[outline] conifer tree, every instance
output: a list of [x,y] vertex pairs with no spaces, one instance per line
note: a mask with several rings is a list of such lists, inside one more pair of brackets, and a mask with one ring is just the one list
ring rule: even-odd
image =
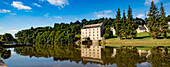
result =
[[128,15],[127,24],[128,24],[127,29],[129,29],[129,35],[131,35],[131,39],[134,39],[135,35],[136,37],[137,31],[136,33],[137,26],[133,21],[132,8],[131,10],[130,4],[128,9],[128,13],[127,17]]
[[120,9],[118,8],[117,14],[116,17],[115,24],[116,34],[120,37],[118,38],[122,39],[121,30],[121,18]]
[[158,14],[159,12],[153,1],[152,0],[151,5],[148,15],[149,17],[147,26],[148,26],[150,36],[154,38],[152,39],[158,38],[160,34],[160,32],[159,28],[160,30],[159,23],[157,20],[158,18]]
[[122,24],[121,28],[122,26],[122,34],[124,35],[125,39],[127,39],[128,33],[127,25],[128,25],[126,22],[125,10],[123,10],[123,11]]
[[160,31],[164,38],[167,38],[168,25],[167,21],[166,20],[165,14],[166,14],[164,11],[163,3],[161,3],[160,12],[160,14],[161,18],[159,19],[160,25]]

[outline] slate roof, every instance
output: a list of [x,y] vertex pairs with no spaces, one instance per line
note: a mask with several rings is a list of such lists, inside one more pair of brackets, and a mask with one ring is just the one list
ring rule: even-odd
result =
[[100,27],[104,24],[102,23],[98,23],[100,24],[94,24],[88,25],[84,25],[82,29],[93,28]]

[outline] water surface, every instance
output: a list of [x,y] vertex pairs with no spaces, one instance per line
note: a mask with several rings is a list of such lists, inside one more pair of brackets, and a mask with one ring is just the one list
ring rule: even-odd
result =
[[170,65],[170,56],[168,52],[168,47],[158,47],[152,48],[149,50],[142,50],[138,49],[135,47],[127,47],[117,48],[113,47],[95,46],[83,46],[80,48],[68,46],[63,46],[43,45],[35,45],[32,47],[23,47],[9,48],[5,48],[1,47],[0,49],[1,53],[1,59],[6,63],[8,67],[106,67],[104,66],[113,67],[137,67],[135,66],[140,67],[158,66],[162,66],[169,67]]

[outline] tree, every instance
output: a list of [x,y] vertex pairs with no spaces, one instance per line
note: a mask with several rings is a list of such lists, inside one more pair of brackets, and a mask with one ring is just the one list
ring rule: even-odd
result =
[[167,38],[168,25],[168,21],[167,23],[165,15],[163,4],[162,2],[161,5],[160,10],[161,16],[160,20],[159,18],[160,26],[160,30],[164,38]]
[[123,16],[122,20],[122,24],[121,28],[122,26],[122,31],[121,31],[125,38],[126,40],[128,35],[129,29],[127,29],[127,25],[128,25],[126,21],[125,10],[123,10]]
[[126,32],[129,32],[130,36],[131,34],[131,39],[135,39],[133,38],[136,37],[137,31],[136,32],[137,26],[137,25],[134,21],[133,23],[134,18],[133,20],[132,10],[130,6],[130,4],[128,9],[128,13],[127,17],[128,15],[127,24],[128,24],[127,29],[128,29],[130,30]]
[[121,26],[122,22],[121,24],[121,18],[120,9],[118,8],[117,14],[116,17],[115,24],[116,34],[120,37],[118,38],[122,39],[121,30]]
[[147,16],[149,16],[148,22],[147,26],[148,26],[150,36],[154,39],[159,37],[158,36],[160,35],[160,31],[159,28],[160,30],[159,23],[158,21],[157,21],[159,17],[158,18],[158,13],[159,13],[157,8],[153,1],[152,0],[151,5],[149,12]]

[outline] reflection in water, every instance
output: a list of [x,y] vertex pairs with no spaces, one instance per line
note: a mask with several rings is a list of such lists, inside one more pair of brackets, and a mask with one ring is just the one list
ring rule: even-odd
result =
[[9,50],[6,48],[0,46],[0,57],[3,59],[8,59],[11,55],[11,50]]
[[[92,45],[88,47],[84,46],[81,46],[81,48],[77,48],[72,46],[66,46],[48,45],[35,45],[32,47],[16,47],[14,50],[16,53],[22,56],[29,56],[30,58],[35,57],[39,58],[40,57],[48,58],[52,57],[54,61],[58,61],[60,62],[64,61],[69,60],[70,63],[75,62],[78,64],[87,65],[88,63],[93,64],[107,65],[111,65],[116,64],[117,67],[127,66],[128,67],[144,66],[163,67],[161,66],[169,67],[170,65],[170,55],[168,52],[168,48],[166,47],[154,47],[150,50],[138,50],[137,47],[127,47],[129,48],[122,47],[118,48],[110,47],[106,47],[102,46]],[[2,58],[6,59],[10,57],[11,54],[10,50],[5,49],[7,48],[0,47],[1,55],[0,53],[1,57]]]
[[89,48],[84,46],[81,46],[81,56],[83,59],[83,61],[87,61],[94,62],[103,63],[101,56],[102,56],[101,53],[102,55],[101,50],[101,49],[105,47],[101,46],[92,46],[94,45],[90,46]]

